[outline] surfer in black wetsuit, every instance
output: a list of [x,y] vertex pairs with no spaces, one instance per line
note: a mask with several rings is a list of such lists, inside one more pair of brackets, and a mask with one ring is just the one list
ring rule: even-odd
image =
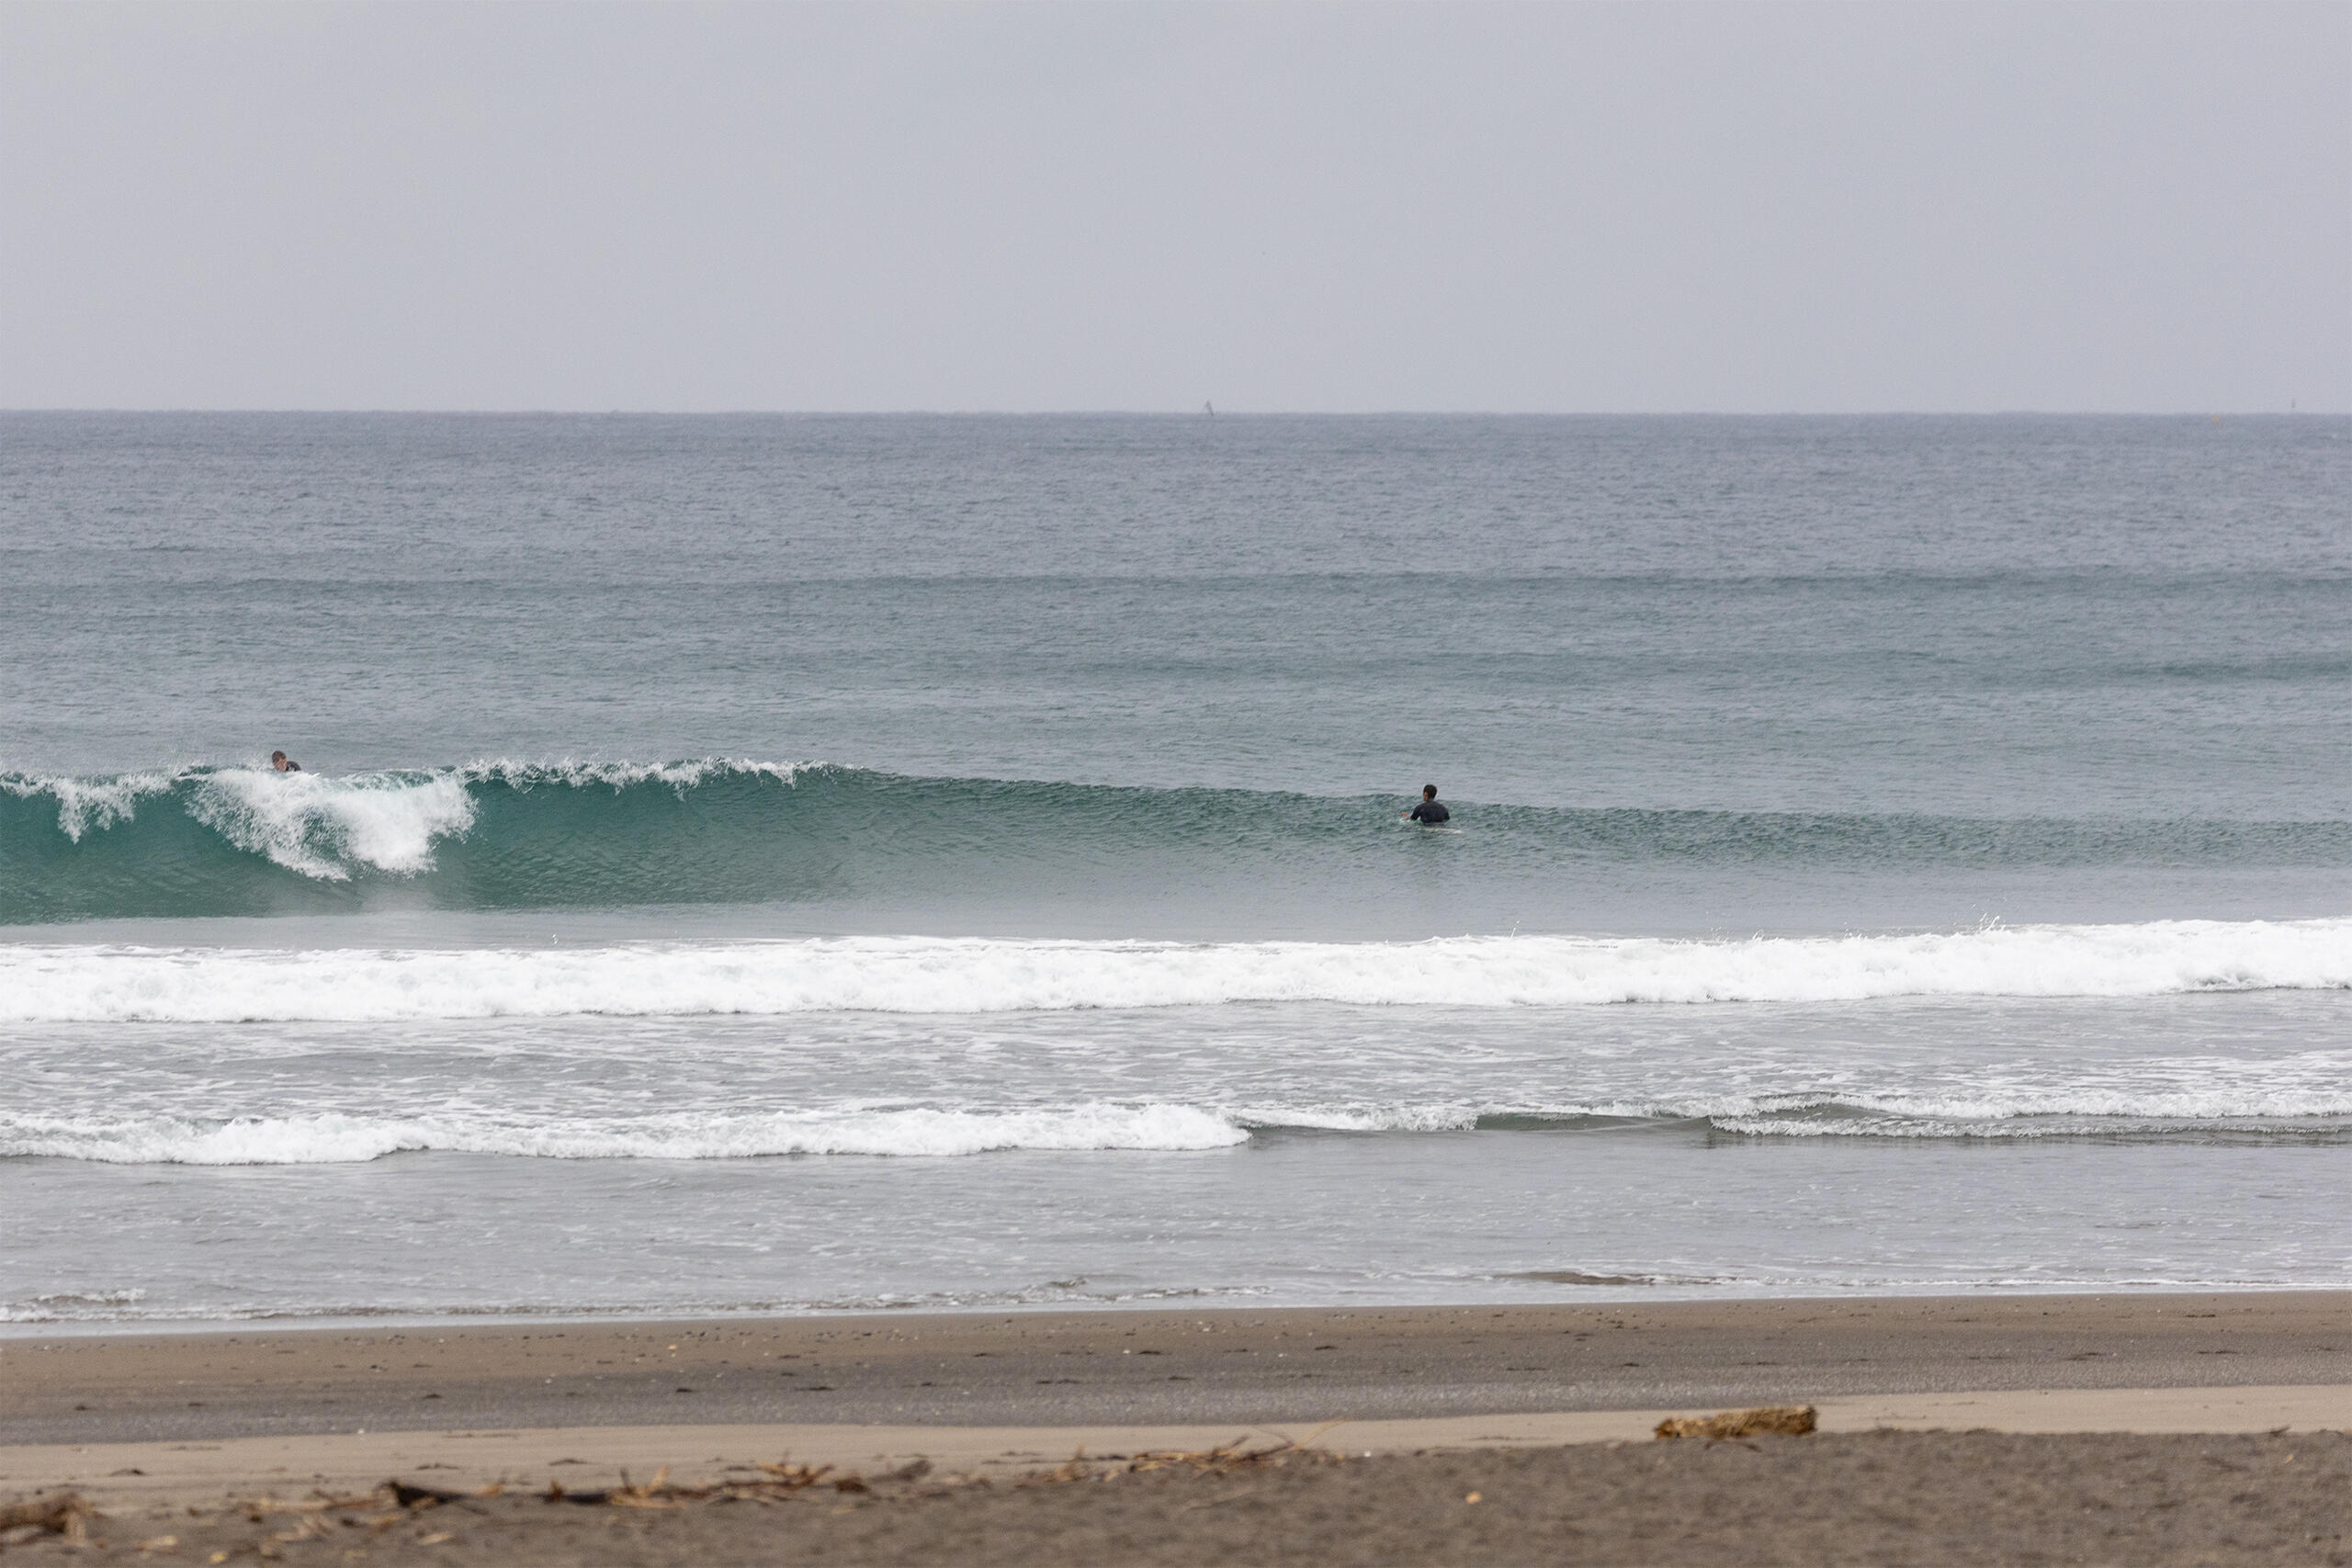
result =
[[1433,784],[1424,785],[1421,801],[1402,815],[1406,818],[1425,826],[1435,826],[1447,822],[1450,818],[1450,810],[1437,799],[1437,787]]
[[271,766],[274,771],[284,773],[302,772],[300,764],[292,760],[282,750],[275,750],[271,757]]

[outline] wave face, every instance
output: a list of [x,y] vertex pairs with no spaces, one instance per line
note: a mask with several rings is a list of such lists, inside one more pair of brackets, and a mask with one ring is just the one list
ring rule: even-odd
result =
[[0,947],[0,1022],[332,1021],[352,1022],[514,1017],[777,1015],[843,1012],[976,1014],[1067,1010],[1199,1007],[1246,1002],[1319,1002],[1386,1007],[1585,1007],[1622,1003],[1834,1002],[1904,997],[2147,998],[2192,992],[2352,989],[2352,919],[2284,922],[2165,921],[2133,925],[1992,928],[1952,933],[1704,942],[1559,937],[1473,937],[1396,943],[1064,942],[889,937],[537,949],[323,950],[23,945]]
[[[92,919],[332,912],[389,902],[458,911],[728,903],[808,904],[852,898],[1130,882],[1134,889],[1285,877],[1361,886],[1399,877],[1419,835],[1398,830],[1390,799],[908,776],[844,767],[707,760],[658,764],[483,764],[331,776],[213,767],[86,777],[0,773],[0,925]],[[1486,805],[1463,813],[1446,846],[1452,864],[1469,876],[1505,879],[1602,865],[1819,867],[2352,866],[2352,822],[2029,818],[1553,808]]]

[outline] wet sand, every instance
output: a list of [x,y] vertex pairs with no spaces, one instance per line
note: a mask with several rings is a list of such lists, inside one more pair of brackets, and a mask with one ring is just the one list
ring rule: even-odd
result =
[[1480,1308],[903,1314],[654,1324],[633,1322],[7,1337],[0,1341],[0,1446],[409,1429],[761,1424],[1054,1427],[1297,1422],[1516,1413],[1720,1407],[1869,1394],[1971,1391],[2352,1383],[2352,1292],[2233,1294],[1864,1299]]
[[[2222,1295],[1718,1303],[1496,1309],[1120,1313],[298,1330],[0,1339],[0,1499],[85,1495],[104,1511],[80,1544],[102,1556],[467,1562],[2352,1562],[2352,1292]],[[781,1461],[834,1466],[827,1483],[782,1495],[640,1498],[670,1506],[573,1507],[537,1500],[553,1482],[574,1493],[669,1468],[673,1483],[740,1485]],[[1658,1415],[1808,1402],[1822,1412],[1818,1436],[1725,1443],[1647,1441]],[[1280,1462],[1125,1473],[1114,1455],[1205,1449],[1239,1438],[1261,1450],[1305,1443]],[[509,1493],[404,1509],[371,1488],[390,1476],[460,1494],[504,1481]],[[73,1544],[38,1532],[0,1549],[36,1558]],[[1045,1485],[1021,1483],[1082,1448],[1088,1461]],[[876,1478],[862,1491],[830,1488],[847,1471]],[[254,1509],[258,1495],[309,1508]]]

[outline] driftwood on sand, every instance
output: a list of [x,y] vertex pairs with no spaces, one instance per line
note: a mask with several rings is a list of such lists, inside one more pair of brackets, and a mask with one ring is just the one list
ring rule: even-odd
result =
[[1762,1435],[1804,1436],[1816,1431],[1816,1411],[1813,1405],[1798,1406],[1766,1406],[1720,1413],[1702,1417],[1668,1418],[1657,1423],[1654,1435],[1658,1440],[1691,1437],[1722,1439],[1733,1439]]

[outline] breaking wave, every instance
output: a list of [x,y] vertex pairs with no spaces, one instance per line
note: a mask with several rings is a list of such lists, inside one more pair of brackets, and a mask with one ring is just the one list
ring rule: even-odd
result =
[[1210,1151],[1248,1143],[1254,1134],[1288,1132],[1404,1134],[1479,1131],[1633,1131],[1704,1126],[1717,1133],[1757,1137],[1892,1137],[1914,1139],[2041,1139],[2058,1137],[2286,1137],[2339,1143],[2352,1136],[2352,1089],[2086,1095],[2063,1090],[2003,1098],[1785,1096],[1519,1108],[1450,1104],[1340,1107],[1095,1103],[1038,1108],[869,1108],[534,1120],[463,1113],[375,1116],[334,1112],[208,1119],[170,1115],[80,1116],[0,1113],[0,1157],[49,1157],[121,1165],[266,1166],[365,1163],[393,1155],[426,1151],[551,1159],[718,1160],[800,1156],[948,1158],[1006,1151]]
[[[987,891],[1034,886],[1041,876],[1100,884],[1109,866],[1144,890],[1188,879],[1393,872],[1419,840],[1397,830],[1394,800],[911,776],[830,765],[707,759],[655,764],[505,762],[335,775],[213,766],[89,777],[0,773],[0,925],[94,919],[329,912],[386,902],[447,909],[624,907],[660,904],[802,903],[959,887]],[[1446,844],[1449,860],[1468,874],[1521,874],[1606,863],[1783,863],[1820,866],[2352,865],[2352,822],[2056,819],[1556,808],[1488,804],[1464,811]]]
[[121,1164],[284,1165],[367,1162],[395,1153],[430,1150],[548,1158],[714,1159],[805,1155],[958,1156],[1001,1150],[1198,1150],[1246,1142],[1246,1131],[1209,1112],[1179,1105],[1089,1105],[1051,1109],[984,1111],[917,1108],[728,1115],[693,1114],[519,1124],[452,1117],[371,1118],[335,1113],[209,1121],[174,1118],[0,1118],[0,1156],[51,1156]]

